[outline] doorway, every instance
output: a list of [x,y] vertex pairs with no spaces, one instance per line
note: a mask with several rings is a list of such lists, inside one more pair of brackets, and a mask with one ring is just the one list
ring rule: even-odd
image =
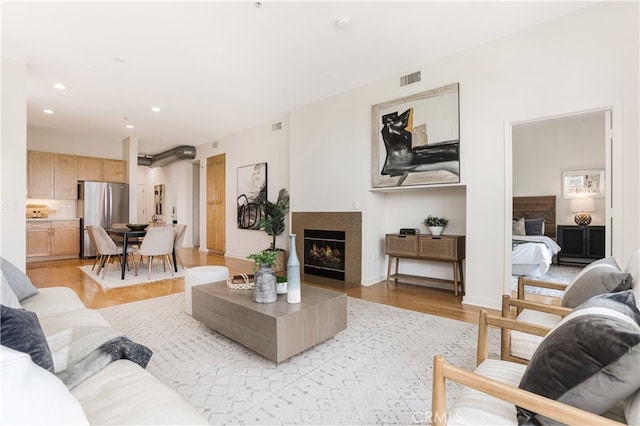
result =
[[136,220],[130,222],[137,223],[147,223],[145,209],[145,205],[146,201],[145,196],[145,184],[137,184],[137,215]]
[[[612,228],[611,194],[613,185],[611,174],[613,135],[611,118],[612,109],[602,109],[506,124],[507,177],[508,187],[505,199],[506,218],[511,216],[512,197],[542,196],[555,195],[556,203],[556,224],[565,226],[576,226],[571,198],[565,198],[563,188],[564,175],[566,172],[600,170],[604,171],[604,180],[605,194],[603,198],[593,198],[595,207],[591,215],[593,219],[590,225],[604,227],[606,236],[605,254],[610,256],[613,250],[611,242]],[[505,282],[511,282],[511,231],[509,227],[505,263],[507,267]],[[505,291],[509,290],[505,284]]]
[[226,249],[225,222],[225,189],[226,181],[225,177],[226,169],[225,165],[226,159],[224,153],[219,155],[207,158],[207,186],[206,190],[207,196],[206,200],[207,214],[207,249],[215,253],[224,254]]

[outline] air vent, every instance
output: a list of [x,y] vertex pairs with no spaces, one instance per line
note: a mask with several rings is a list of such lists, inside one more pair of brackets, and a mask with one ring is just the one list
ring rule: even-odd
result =
[[282,124],[283,123],[279,122],[272,125],[272,131],[274,131],[281,130],[282,126]]
[[403,76],[400,77],[400,85],[401,87],[416,83],[421,81],[421,73],[422,72],[419,71]]
[[219,145],[219,144],[217,141],[212,143],[212,147],[213,149],[217,149]]

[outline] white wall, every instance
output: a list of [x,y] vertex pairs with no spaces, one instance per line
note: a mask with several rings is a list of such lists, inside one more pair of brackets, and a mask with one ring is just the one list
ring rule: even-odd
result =
[[[204,144],[197,147],[197,159],[201,163],[200,184],[200,244],[201,250],[205,250],[207,240],[206,229],[206,162],[207,158],[224,153],[226,164],[226,204],[225,209],[226,256],[245,259],[247,255],[269,247],[272,238],[263,231],[237,229],[237,171],[238,167],[265,162],[267,163],[267,188],[269,200],[275,201],[281,188],[289,188],[289,117],[284,117],[279,121],[283,124],[280,130],[272,131],[272,123],[266,123],[220,139],[217,148],[213,148],[213,143]],[[276,247],[288,249],[288,235],[291,221],[286,220],[286,230],[277,238]]]
[[[414,198],[395,193],[384,195],[370,191],[370,162],[371,154],[370,111],[371,105],[455,82],[460,82],[461,138],[461,184],[466,186],[466,288],[465,303],[497,308],[507,283],[507,237],[512,232],[506,218],[511,209],[511,155],[505,144],[505,124],[610,106],[614,108],[614,129],[622,156],[614,158],[618,197],[614,202],[617,213],[613,252],[623,264],[640,243],[638,173],[638,4],[606,2],[465,52],[421,66],[423,82],[408,89],[399,89],[396,75],[291,112],[291,193],[293,210],[351,210],[356,200],[363,211],[363,279],[369,280],[385,276],[384,261],[369,261],[377,257],[384,233],[397,230],[387,225],[386,218],[395,217],[397,223],[414,223],[428,212],[416,212],[416,200],[427,200],[449,206],[461,203],[443,197],[443,193],[429,189],[416,192]],[[329,174],[331,184],[323,184],[322,175]],[[620,238],[623,228],[626,238]]]
[[90,135],[74,133],[70,130],[62,130],[50,128],[43,128],[29,127],[27,130],[28,150],[60,153],[96,157],[118,159],[123,159],[123,141],[116,137],[107,137],[96,135]]
[[1,173],[0,198],[1,202],[0,219],[0,255],[24,271],[26,264],[26,224],[24,210],[26,203],[26,158],[27,138],[26,129],[27,67],[25,63],[12,60],[2,57],[1,90],[1,138],[0,157]]
[[[605,169],[605,112],[598,112],[520,124],[513,127],[513,196],[533,196],[556,195],[556,221],[558,225],[575,225],[574,218],[575,213],[571,212],[570,199],[562,199],[562,172],[589,169]],[[591,213],[593,225],[605,225],[605,198],[594,198],[596,212]]]

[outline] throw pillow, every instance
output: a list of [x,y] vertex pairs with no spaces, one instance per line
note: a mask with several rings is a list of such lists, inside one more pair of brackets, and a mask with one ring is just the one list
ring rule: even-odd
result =
[[19,301],[20,301],[39,292],[33,285],[31,281],[23,272],[10,262],[3,258],[0,258],[0,268],[5,276],[14,293]]
[[0,304],[0,338],[1,344],[12,349],[29,354],[34,363],[51,372],[55,371],[54,370],[52,355],[45,336],[35,313],[22,309],[14,309]]
[[[640,314],[632,292],[628,290],[623,292],[603,294],[590,299],[565,318],[546,336],[532,357],[520,382],[521,388],[600,415],[640,389],[640,373],[637,368],[640,363]],[[519,424],[551,424],[552,420],[517,406]]]
[[632,284],[631,274],[620,271],[614,257],[609,257],[594,262],[586,267],[577,274],[571,282],[565,291],[560,304],[564,307],[574,308],[594,296],[605,293],[616,292],[630,289]]
[[543,217],[533,219],[525,219],[525,229],[526,235],[544,235],[544,229],[545,223]]
[[0,424],[19,425],[88,425],[89,423],[79,402],[56,376],[35,365],[27,354],[13,350],[4,346],[0,346],[0,370],[2,371],[1,390],[3,408],[0,414]]
[[519,218],[521,219],[514,220],[512,226],[512,235],[516,236],[518,235],[523,236],[521,235],[526,235],[525,224],[525,219],[523,218]]
[[1,283],[0,292],[0,304],[7,306],[17,309],[22,308],[18,300],[3,274],[0,269],[0,279]]

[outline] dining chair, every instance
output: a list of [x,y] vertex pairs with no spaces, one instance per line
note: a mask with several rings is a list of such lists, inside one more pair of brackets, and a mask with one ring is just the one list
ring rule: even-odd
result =
[[182,248],[187,226],[186,224],[175,224],[175,230],[174,249],[176,256],[176,258],[182,268],[185,269],[180,255],[180,249]]
[[[120,256],[120,262],[122,262],[123,246],[118,246],[102,227],[98,226],[92,226],[92,232],[97,251],[100,257],[99,266],[97,273],[99,275],[101,269],[104,267],[102,278],[103,280],[106,275],[107,270],[111,260],[111,256]],[[128,248],[127,253],[132,253],[134,249]]]
[[93,230],[94,226],[90,225],[86,226],[88,236],[92,250],[99,254],[95,257],[94,262],[92,268],[92,272],[95,268],[97,263],[99,265],[97,273],[99,274],[100,269],[101,267],[101,263],[99,262],[102,258],[102,256],[99,252],[96,245],[95,238],[93,234]]
[[149,266],[148,275],[151,280],[151,271],[153,264],[153,258],[158,256],[158,265],[161,258],[163,262],[164,269],[166,272],[166,263],[169,262],[172,277],[174,276],[173,267],[170,256],[172,254],[175,240],[175,232],[173,227],[151,227],[148,230],[137,252],[139,256],[137,262],[134,263],[135,274],[137,275],[143,256],[149,256]]

